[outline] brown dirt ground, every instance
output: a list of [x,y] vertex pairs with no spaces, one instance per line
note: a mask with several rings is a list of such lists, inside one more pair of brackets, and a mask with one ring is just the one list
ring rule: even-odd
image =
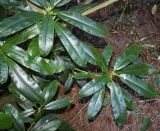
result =
[[[157,57],[156,53],[160,53],[160,1],[148,0],[135,0],[130,2],[127,6],[126,10],[121,20],[122,21],[117,22],[118,19],[122,11],[120,4],[116,4],[113,6],[108,7],[97,12],[89,16],[100,22],[110,30],[110,35],[105,40],[98,38],[94,39],[91,35],[86,38],[86,34],[82,32],[80,37],[84,40],[94,43],[95,47],[104,48],[106,44],[111,44],[113,48],[114,54],[118,54],[122,52],[131,44],[136,42],[141,45],[142,51],[141,58],[145,61],[156,67],[160,67],[160,62]],[[86,116],[87,110],[87,102],[79,102],[76,94],[79,89],[75,83],[70,94],[72,98],[76,101],[75,106],[67,110],[64,114],[58,115],[58,117],[69,122],[77,131],[136,131],[140,131],[140,123],[137,117],[133,116],[132,112],[128,112],[128,116],[127,119],[126,124],[123,129],[117,128],[115,124],[112,116],[111,105],[104,107],[97,117],[93,121],[89,122]],[[151,118],[151,123],[148,131],[160,131],[160,96],[154,101],[149,102],[145,100],[142,100],[138,98],[134,97],[135,101],[135,105],[141,110],[143,115]],[[158,9],[154,15],[151,14],[151,9],[156,2]],[[157,75],[153,75],[148,81],[152,84],[154,79]],[[151,48],[155,42],[159,47],[155,49]],[[155,86],[160,89],[160,84]]]

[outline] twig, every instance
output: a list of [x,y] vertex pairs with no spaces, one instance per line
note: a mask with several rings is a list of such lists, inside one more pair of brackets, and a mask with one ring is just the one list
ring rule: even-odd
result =
[[72,122],[80,115],[87,106],[89,103],[88,101],[85,106],[84,104],[84,106],[77,114],[71,121]]
[[102,3],[98,5],[97,6],[87,10],[81,14],[84,15],[88,15],[92,13],[97,11],[98,10],[99,10],[108,6],[111,5],[111,4],[116,2],[120,0],[109,0],[107,1]]

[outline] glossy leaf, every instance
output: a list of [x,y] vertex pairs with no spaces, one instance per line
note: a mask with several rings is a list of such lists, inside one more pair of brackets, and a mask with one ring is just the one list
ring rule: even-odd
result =
[[126,91],[122,88],[121,88],[123,96],[125,100],[127,108],[129,109],[133,109],[133,105],[134,107],[133,103],[133,99],[131,95]]
[[73,60],[77,65],[82,66],[86,65],[87,62],[86,61],[85,54],[83,48],[80,44],[79,42],[80,42],[76,37],[72,35],[72,33],[57,22],[55,22],[54,25],[56,31],[61,40],[63,45],[68,52],[71,57]]
[[64,70],[64,69],[63,65],[62,65],[56,61],[44,59],[41,57],[37,57],[33,58],[32,56],[29,56],[27,52],[26,52],[21,48],[17,46],[15,46],[5,45],[4,47],[3,45],[3,50],[7,56],[11,58],[17,62],[30,69],[40,73],[44,75],[46,75],[60,72]]
[[103,54],[102,55],[105,61],[107,66],[108,66],[109,63],[112,56],[112,48],[109,44],[108,47],[107,45],[103,51]]
[[72,0],[50,0],[52,5],[58,7],[62,6],[66,4]]
[[102,72],[108,73],[108,69],[107,64],[105,61],[105,60],[101,54],[100,55],[100,51],[99,53],[98,50],[94,48],[91,49],[93,54],[96,61],[96,64],[101,68]]
[[102,88],[102,89],[95,93],[92,98],[88,106],[87,115],[88,115],[88,119],[93,119],[95,117],[102,107],[105,93],[105,88]]
[[121,75],[120,76],[121,80],[130,87],[137,92],[142,95],[148,98],[155,98],[157,96],[158,92],[154,87],[152,87],[149,85],[144,81],[134,76],[123,74]]
[[15,35],[6,40],[5,44],[12,46],[13,45],[17,45],[22,43],[28,40],[33,38],[39,34],[39,32],[38,25],[36,24],[34,25],[33,25],[30,27],[24,30],[19,33],[18,33]]
[[8,78],[8,66],[6,62],[2,53],[0,51],[0,84],[2,84],[6,82]]
[[7,129],[11,128],[13,124],[13,120],[11,116],[6,114],[2,112],[0,112],[0,129]]
[[111,94],[112,109],[114,118],[117,124],[120,125],[118,124],[124,125],[125,123],[127,111],[126,113],[126,105],[125,100],[122,93],[121,88],[116,83],[112,81],[113,82],[108,83],[108,87],[110,88]]
[[53,98],[57,91],[59,84],[59,82],[55,80],[51,82],[48,87],[45,87],[43,92],[45,101],[45,103],[47,103]]
[[52,17],[49,15],[45,15],[42,20],[42,22],[40,26],[39,41],[39,48],[42,55],[43,56],[47,56],[50,52],[52,48],[53,44],[54,34],[54,30]]
[[73,100],[69,97],[65,98],[62,98],[55,101],[51,102],[45,106],[45,109],[48,110],[55,110],[67,107],[73,104]]
[[14,129],[17,131],[25,131],[25,129],[23,121],[21,116],[19,112],[15,107],[10,104],[6,104],[4,107],[5,112],[9,115],[13,117],[14,119],[13,124],[14,122]]
[[87,61],[92,64],[96,65],[96,59],[92,51],[92,47],[93,48],[95,47],[91,46],[92,45],[86,42],[81,42],[83,50],[84,50]]
[[68,79],[66,80],[64,86],[65,92],[69,91],[73,83],[73,79],[72,75],[69,75]]
[[24,13],[20,13],[22,14],[15,15],[11,17],[7,18],[0,23],[0,37],[2,37],[10,35],[32,25],[38,21],[39,21],[41,17],[39,16],[42,16],[37,13],[29,12],[30,13],[26,12]]
[[105,85],[109,80],[108,76],[104,75],[100,76],[94,79],[89,82],[83,87],[82,88],[79,92],[79,96],[80,98],[84,97],[89,96],[95,93],[101,89],[105,87]]
[[13,94],[14,98],[18,101],[20,101],[28,105],[33,106],[34,103],[33,103],[24,96],[18,89],[14,83],[11,83],[8,88],[11,93]]
[[53,114],[49,114],[45,116],[40,119],[34,126],[34,127],[31,128],[31,131],[48,131],[46,130],[50,131],[54,131],[58,129],[61,124],[61,121],[57,120],[54,116]]
[[87,10],[96,6],[97,5],[99,4],[96,3],[93,3],[89,4],[81,4],[77,6],[72,7],[68,10],[71,11],[73,11],[78,13],[82,13]]
[[30,0],[31,2],[41,7],[46,8],[48,7],[49,3],[45,0]]
[[120,74],[126,74],[138,76],[143,76],[150,73],[150,71],[152,68],[150,65],[146,64],[133,64],[135,65],[130,65],[126,67],[125,68],[115,72],[115,73],[119,75]]
[[133,45],[129,47],[129,48],[125,50],[125,52],[117,58],[115,63],[114,66],[114,70],[119,70],[123,68],[129,64],[133,61],[134,61],[135,58],[137,58],[140,52],[140,49],[138,45],[137,44],[133,44]]
[[83,16],[78,13],[70,11],[63,11],[58,13],[58,17],[59,17],[65,21],[76,26],[85,31],[96,36],[102,37],[106,37],[108,33],[107,32],[105,28],[106,27],[104,27],[98,23],[97,23],[85,16]]
[[36,36],[35,39],[34,37],[28,47],[27,51],[28,55],[29,55],[34,58],[38,56],[40,56],[40,52],[38,44],[38,39]]
[[21,67],[11,60],[9,58],[7,61],[9,65],[9,72],[12,79],[15,84],[20,92],[29,100],[34,103],[42,103],[43,101],[42,95],[42,91],[36,82],[25,72],[24,71]]
[[36,112],[34,109],[28,109],[22,112],[21,113],[22,118],[24,119],[32,115]]
[[84,71],[82,72],[78,72],[80,73],[74,72],[74,74],[72,76],[73,78],[78,79],[83,79],[92,78],[96,78],[98,76],[96,74]]

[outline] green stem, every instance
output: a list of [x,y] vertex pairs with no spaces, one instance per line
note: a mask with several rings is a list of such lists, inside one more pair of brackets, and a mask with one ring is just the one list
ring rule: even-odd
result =
[[98,5],[97,6],[87,10],[86,11],[81,14],[83,15],[88,15],[92,13],[96,12],[96,11],[106,7],[120,0],[109,0],[107,1],[102,3]]

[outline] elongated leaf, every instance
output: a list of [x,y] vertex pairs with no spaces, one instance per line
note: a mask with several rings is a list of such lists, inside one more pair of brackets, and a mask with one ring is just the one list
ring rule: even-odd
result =
[[0,129],[8,129],[12,127],[13,121],[12,117],[11,116],[6,114],[2,112],[0,112]]
[[73,100],[69,97],[67,98],[62,98],[55,101],[51,102],[45,106],[45,109],[48,110],[55,110],[67,107],[71,105],[72,103],[73,105]]
[[45,103],[47,103],[53,98],[57,91],[59,83],[59,82],[55,80],[51,82],[48,87],[45,88],[43,92],[45,101]]
[[55,118],[56,117],[52,114],[49,114],[43,117],[35,124],[33,128],[31,128],[31,131],[47,131],[47,129],[50,131],[54,131],[60,126],[61,122]]
[[28,47],[27,52],[30,56],[34,58],[38,56],[40,56],[40,52],[38,44],[38,39],[36,36],[35,39],[34,37]]
[[69,23],[74,25],[87,32],[96,36],[102,37],[106,37],[108,33],[105,28],[106,27],[104,27],[101,25],[95,22],[87,17],[83,16],[78,13],[69,11],[62,11],[64,12],[59,12],[58,15],[60,18]]
[[26,104],[26,105],[33,106],[34,106],[34,103],[33,103],[29,100],[23,95],[22,94],[18,89],[14,83],[11,83],[8,88],[9,90],[13,95],[16,99],[18,101],[20,101]]
[[108,83],[108,87],[110,88],[111,94],[111,99],[112,105],[113,115],[116,122],[118,124],[124,125],[125,124],[126,116],[127,112],[126,114],[126,105],[121,89],[116,83],[112,81],[113,82]]
[[137,92],[142,95],[148,98],[155,98],[157,96],[158,92],[154,87],[152,87],[149,85],[144,81],[134,76],[123,74],[121,75],[120,76],[121,80],[130,87]]
[[64,69],[63,65],[62,65],[56,61],[44,59],[41,57],[35,57],[35,58],[31,56],[29,56],[27,52],[26,52],[21,48],[17,46],[4,45],[3,48],[3,50],[7,56],[11,58],[24,66],[42,74],[47,75],[60,72],[64,70]]
[[17,131],[25,131],[25,129],[23,121],[21,116],[19,112],[15,107],[10,104],[6,104],[4,107],[4,109],[6,113],[14,118],[14,129]]
[[38,27],[36,23],[35,25],[33,25],[30,27],[26,29],[15,35],[11,37],[7,40],[6,40],[5,44],[10,45],[10,46],[13,45],[17,45],[22,43],[38,35],[39,33]]
[[109,81],[109,77],[105,75],[101,75],[103,76],[100,76],[94,79],[88,83],[83,87],[82,88],[79,92],[79,94],[80,98],[84,97],[89,96],[95,93],[106,86],[104,85]]
[[39,21],[41,17],[42,16],[36,13],[30,12],[29,13],[25,12],[26,13],[23,13],[7,18],[3,21],[0,24],[0,37],[8,36],[8,35],[12,34],[32,25],[38,21]]
[[129,109],[133,109],[133,99],[131,95],[126,91],[122,88],[121,88],[123,96],[125,100],[127,108]]
[[107,45],[103,51],[103,54],[102,55],[105,61],[107,66],[108,66],[109,63],[112,55],[112,48],[109,44],[108,47]]
[[138,76],[142,76],[150,73],[150,71],[152,68],[150,65],[146,64],[133,64],[135,65],[131,65],[124,68],[115,72],[115,73],[119,75],[120,74],[128,74]]
[[24,119],[34,114],[35,112],[35,110],[33,109],[28,109],[22,112],[21,113],[22,118]]
[[73,83],[73,79],[72,75],[69,75],[69,76],[64,85],[65,92],[69,91]]
[[97,49],[93,48],[91,49],[93,54],[96,61],[96,64],[101,68],[102,72],[108,73],[108,68],[104,58],[103,57],[100,53],[100,52],[97,51]]
[[22,71],[24,70],[14,62],[12,60],[8,59],[7,61],[9,65],[9,69],[10,75],[13,81],[19,90],[22,94],[23,95],[29,100],[34,103],[42,103],[43,101],[42,95],[42,91],[35,81],[30,77],[29,76],[26,72]]
[[96,74],[84,71],[85,72],[80,72],[78,73],[76,72],[71,76],[76,79],[81,79],[92,78],[96,78],[98,76]]
[[84,4],[76,6],[70,8],[69,11],[73,11],[78,13],[82,13],[87,10],[96,6],[97,5],[99,4],[96,3],[92,3],[90,4]]
[[136,44],[134,44],[127,49],[126,50],[124,53],[117,58],[115,63],[114,66],[114,70],[119,70],[123,68],[133,61],[136,57],[137,58],[140,52],[140,49],[138,45]]
[[0,51],[0,84],[2,84],[6,82],[8,78],[8,66],[4,58],[2,57],[4,57],[2,53]]
[[39,40],[39,47],[40,51],[43,56],[47,56],[50,52],[52,48],[53,44],[54,34],[54,30],[52,17],[49,15],[45,15],[42,20],[42,22],[40,26],[42,27],[40,27]]
[[83,50],[84,50],[87,61],[92,64],[96,65],[96,59],[92,51],[92,47],[93,48],[95,47],[91,46],[92,45],[86,42],[81,42]]
[[72,0],[50,0],[52,5],[58,7],[62,6],[66,4]]
[[48,7],[49,3],[45,0],[30,0],[31,2],[41,7],[46,8]]
[[102,88],[101,90],[94,94],[89,104],[87,112],[88,118],[89,119],[93,119],[95,117],[102,107],[104,98],[105,90],[105,88]]
[[87,62],[86,61],[84,50],[83,49],[81,44],[80,46],[80,43],[78,39],[74,36],[73,36],[71,32],[65,28],[57,22],[55,22],[54,25],[55,28],[57,33],[61,40],[63,45],[68,52],[71,57],[76,64],[80,66],[82,66],[86,65]]

